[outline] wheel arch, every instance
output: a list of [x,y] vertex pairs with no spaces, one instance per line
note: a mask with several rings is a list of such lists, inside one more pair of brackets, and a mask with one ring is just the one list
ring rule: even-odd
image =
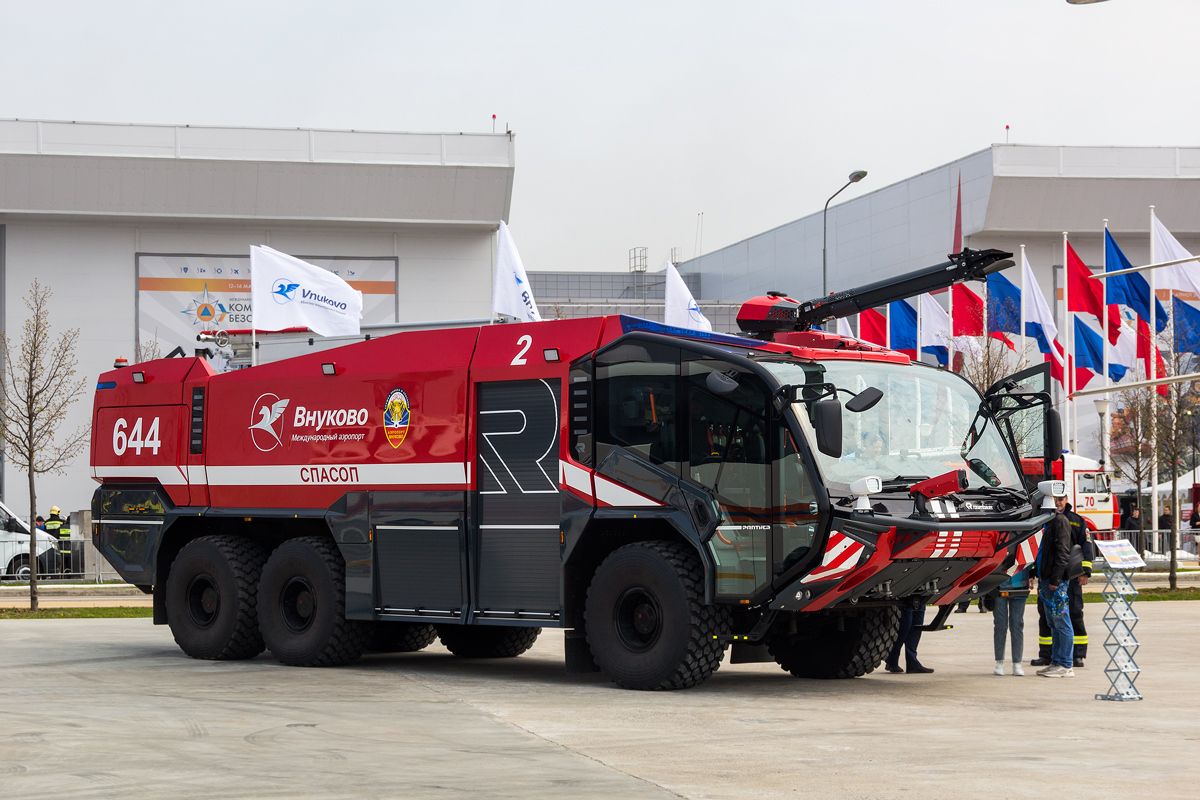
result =
[[664,541],[681,543],[696,552],[703,566],[705,579],[705,604],[713,604],[714,572],[711,555],[698,536],[688,517],[678,513],[645,513],[645,508],[626,514],[613,513],[616,509],[606,509],[593,517],[573,544],[564,562],[563,577],[564,625],[568,628],[584,629],[584,613],[588,588],[600,564],[614,551],[628,544],[646,541]]

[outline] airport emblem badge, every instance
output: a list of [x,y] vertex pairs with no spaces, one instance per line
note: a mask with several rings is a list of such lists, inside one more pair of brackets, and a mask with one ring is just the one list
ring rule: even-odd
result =
[[389,442],[394,448],[398,448],[405,439],[409,428],[410,418],[410,404],[408,396],[403,389],[395,388],[389,394],[386,401],[384,411],[384,430]]

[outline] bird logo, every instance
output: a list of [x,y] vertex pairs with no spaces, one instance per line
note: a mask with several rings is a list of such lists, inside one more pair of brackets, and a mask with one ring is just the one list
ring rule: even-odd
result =
[[300,284],[283,279],[278,279],[272,285],[272,296],[275,301],[280,304],[285,304],[294,300],[293,294]]
[[[281,437],[283,426],[282,416],[290,401],[289,399],[281,399],[273,393],[265,393],[258,398],[252,406],[250,430],[252,441],[256,448],[263,452],[268,452],[283,445]],[[254,416],[259,416],[258,421],[254,421]]]

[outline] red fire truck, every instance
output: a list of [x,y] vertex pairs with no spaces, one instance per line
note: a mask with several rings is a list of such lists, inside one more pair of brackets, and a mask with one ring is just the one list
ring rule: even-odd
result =
[[[1053,463],[1053,478],[1065,481],[1068,498],[1073,510],[1081,515],[1088,527],[1099,539],[1112,539],[1113,531],[1120,528],[1120,511],[1116,495],[1111,488],[1111,474],[1102,470],[1099,461],[1071,453],[1063,453],[1061,457]],[[1041,459],[1024,459],[1021,466],[1032,475],[1040,475],[1042,468]]]
[[[154,623],[169,625],[180,648],[197,659],[244,659],[268,650],[285,664],[319,666],[348,663],[365,651],[417,651],[437,638],[458,657],[506,657],[526,651],[544,626],[564,628],[568,671],[601,670],[620,686],[642,689],[686,688],[707,679],[733,644],[733,662],[772,659],[796,676],[827,678],[860,676],[876,668],[896,639],[901,605],[941,607],[928,629],[941,628],[953,602],[992,586],[1033,558],[1045,514],[1039,492],[1022,480],[1019,458],[1058,453],[1045,369],[1031,370],[981,395],[959,376],[862,342],[810,329],[817,322],[1001,269],[1009,254],[966,250],[943,263],[903,278],[802,303],[778,294],[749,301],[738,318],[747,337],[684,330],[624,316],[402,333],[225,374],[214,374],[203,359],[162,359],[104,373],[95,392],[91,462],[99,487],[93,500],[94,542],[122,576],[154,596]],[[1023,414],[1033,414],[1046,435],[1030,452],[1018,452],[1010,427]]]

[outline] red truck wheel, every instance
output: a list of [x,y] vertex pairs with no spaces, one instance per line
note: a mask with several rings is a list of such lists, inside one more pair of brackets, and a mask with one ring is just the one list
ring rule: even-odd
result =
[[609,678],[622,687],[636,689],[679,689],[697,685],[706,679],[719,667],[725,647],[720,637],[728,630],[728,608],[704,604],[703,567],[694,551],[680,543],[653,541],[627,545],[611,553],[597,570],[588,591],[585,613],[587,640],[596,663]]
[[363,622],[345,619],[345,593],[344,560],[332,541],[319,537],[300,537],[283,542],[271,555],[263,569],[258,591],[258,621],[266,646],[280,662],[296,666],[335,666],[355,661],[361,656],[370,630]]
[[174,560],[167,580],[165,601],[169,625],[176,642],[185,653],[195,659],[230,660],[251,658],[264,651],[264,644],[258,628],[255,599],[259,575],[266,558],[266,552],[253,541],[231,536],[204,536],[189,542]]

